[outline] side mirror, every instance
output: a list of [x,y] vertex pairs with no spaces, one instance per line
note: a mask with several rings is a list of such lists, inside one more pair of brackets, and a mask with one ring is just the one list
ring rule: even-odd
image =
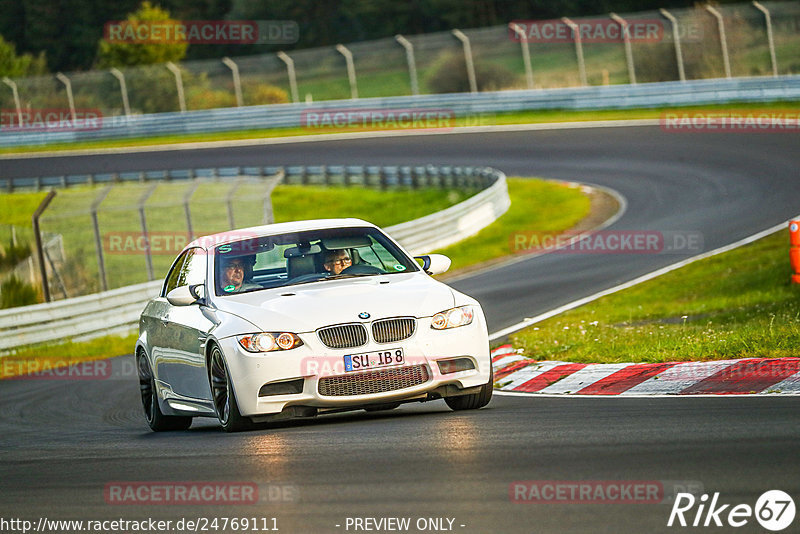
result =
[[203,298],[204,289],[202,284],[195,284],[197,285],[185,286],[181,286],[174,289],[169,292],[166,297],[169,303],[175,306],[190,306]]
[[447,256],[440,254],[428,254],[430,255],[417,256],[414,258],[423,261],[422,269],[429,275],[435,275],[443,273],[447,271],[451,264],[451,260]]

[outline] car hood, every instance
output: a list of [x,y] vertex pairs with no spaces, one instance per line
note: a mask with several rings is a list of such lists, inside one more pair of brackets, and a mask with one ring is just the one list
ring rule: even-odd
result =
[[[242,317],[265,331],[309,332],[326,325],[354,322],[366,322],[385,317],[407,316],[426,317],[454,306],[455,299],[452,290],[447,286],[430,278],[422,273],[406,273],[316,282],[222,297],[214,301],[219,309]],[[367,312],[371,316],[366,319],[359,318],[359,313]]]

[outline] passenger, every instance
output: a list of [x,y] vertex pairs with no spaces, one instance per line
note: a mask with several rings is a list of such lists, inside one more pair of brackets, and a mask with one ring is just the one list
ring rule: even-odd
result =
[[347,250],[342,249],[340,250],[335,250],[327,251],[325,255],[325,260],[323,265],[326,271],[329,271],[333,275],[338,275],[345,269],[352,265],[352,259]]

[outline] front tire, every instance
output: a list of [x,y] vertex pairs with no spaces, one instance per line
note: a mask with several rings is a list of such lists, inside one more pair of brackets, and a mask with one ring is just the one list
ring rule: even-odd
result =
[[490,366],[490,377],[488,382],[482,386],[480,391],[477,393],[451,397],[447,397],[444,399],[447,405],[454,411],[478,409],[487,405],[492,398],[494,382],[493,377],[493,370]]
[[228,369],[222,351],[218,346],[214,345],[209,360],[209,377],[214,407],[222,428],[227,432],[236,432],[252,428],[252,421],[248,418],[241,415],[235,397]]
[[189,428],[192,422],[192,417],[188,416],[173,416],[165,415],[161,412],[152,371],[146,356],[141,350],[137,357],[137,364],[141,396],[146,419],[151,429],[157,432],[162,431],[185,430]]

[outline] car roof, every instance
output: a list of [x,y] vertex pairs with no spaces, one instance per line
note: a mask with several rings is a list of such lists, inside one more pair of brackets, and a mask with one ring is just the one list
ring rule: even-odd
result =
[[206,250],[210,250],[222,244],[238,241],[244,239],[301,231],[334,228],[361,227],[378,228],[377,226],[361,219],[353,218],[341,218],[339,219],[319,219],[285,222],[238,229],[199,237],[187,245],[184,250],[195,247],[199,247]]

